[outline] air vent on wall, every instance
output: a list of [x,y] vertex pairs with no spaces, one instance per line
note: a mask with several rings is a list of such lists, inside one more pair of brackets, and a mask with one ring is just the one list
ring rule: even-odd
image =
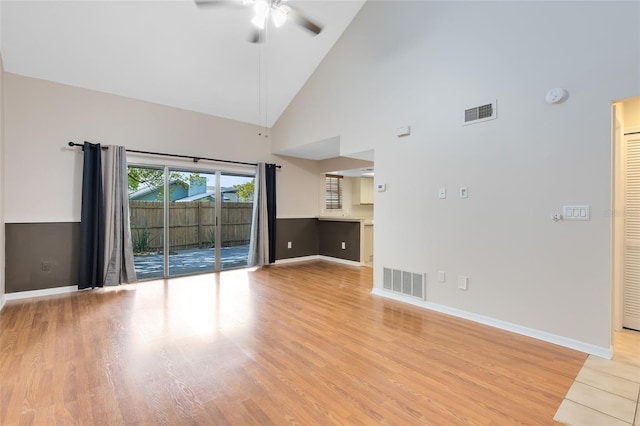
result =
[[479,106],[469,107],[464,110],[464,120],[463,125],[473,124],[497,118],[497,103],[494,99],[494,101]]
[[390,291],[417,298],[421,300],[425,300],[425,290],[426,274],[413,273],[389,268],[383,268],[383,288]]

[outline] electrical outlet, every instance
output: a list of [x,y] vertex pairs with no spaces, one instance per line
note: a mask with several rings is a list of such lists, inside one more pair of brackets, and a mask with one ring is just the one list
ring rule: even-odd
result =
[[468,289],[468,278],[467,276],[459,275],[458,278],[458,288],[465,291]]
[[438,271],[438,282],[443,283],[447,282],[446,281],[446,272],[444,271]]
[[346,249],[346,242],[342,242],[341,245],[341,249],[344,250]]
[[43,261],[41,264],[41,270],[44,272],[49,272],[51,269],[51,263],[47,261]]
[[287,246],[288,249],[291,249],[292,247],[292,242],[290,241],[288,241]]

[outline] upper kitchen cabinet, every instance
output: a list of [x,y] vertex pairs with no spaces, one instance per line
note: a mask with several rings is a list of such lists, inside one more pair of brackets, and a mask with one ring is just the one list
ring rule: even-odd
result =
[[353,204],[372,205],[374,200],[374,179],[366,177],[355,178],[353,184]]

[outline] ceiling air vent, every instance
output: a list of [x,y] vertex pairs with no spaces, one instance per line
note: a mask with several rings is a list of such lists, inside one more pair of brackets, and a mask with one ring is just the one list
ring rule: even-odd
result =
[[473,124],[497,118],[497,113],[496,102],[495,100],[491,102],[483,105],[471,107],[464,110],[464,120],[463,125]]

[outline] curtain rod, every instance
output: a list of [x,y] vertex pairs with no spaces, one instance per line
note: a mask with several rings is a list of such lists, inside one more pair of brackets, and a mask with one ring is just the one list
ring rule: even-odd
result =
[[[126,149],[126,151],[132,153],[153,155],[170,157],[191,159],[195,163],[201,160],[205,160],[210,161],[244,165],[257,166],[256,163],[243,162],[230,160],[223,160],[211,158],[204,157],[200,157],[177,154],[171,154],[156,152],[135,150],[131,149]],[[72,142],[67,142],[70,147],[80,146],[78,147],[82,147],[85,145]],[[109,148],[106,146],[102,146],[102,150],[106,150]],[[276,168],[281,168],[281,165],[276,165]]]

